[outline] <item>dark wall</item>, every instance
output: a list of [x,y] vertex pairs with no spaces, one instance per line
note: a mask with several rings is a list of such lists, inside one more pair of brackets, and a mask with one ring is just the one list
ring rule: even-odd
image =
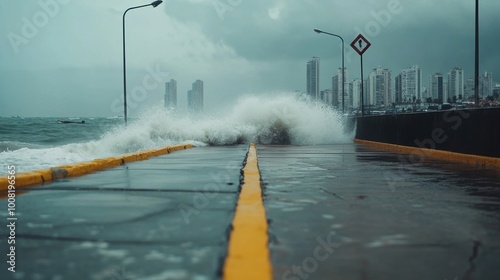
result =
[[454,152],[494,157],[500,157],[500,108],[487,108],[489,109],[455,110],[408,114],[367,116],[357,118],[356,135],[357,139],[415,147],[436,149]]

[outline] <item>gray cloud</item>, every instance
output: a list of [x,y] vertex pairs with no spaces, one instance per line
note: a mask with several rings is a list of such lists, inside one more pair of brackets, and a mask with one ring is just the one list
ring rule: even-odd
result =
[[[127,15],[127,59],[131,86],[141,82],[147,66],[152,67],[158,64],[178,80],[180,102],[185,102],[185,93],[195,79],[204,79],[208,107],[229,103],[244,93],[272,90],[305,90],[305,62],[312,56],[321,56],[321,88],[329,88],[331,77],[340,65],[341,55],[338,38],[313,33],[312,28],[320,28],[343,36],[346,41],[347,65],[351,78],[359,76],[359,58],[348,46],[360,30],[368,36],[373,45],[365,55],[365,72],[379,65],[390,68],[395,76],[403,68],[417,64],[422,67],[425,83],[432,72],[446,72],[454,66],[464,67],[466,77],[472,76],[474,59],[474,1],[457,0],[451,1],[401,0],[399,5],[400,13],[390,15],[390,20],[384,17],[389,4],[397,4],[397,0],[361,0],[343,1],[285,0],[267,1],[263,0],[219,1],[236,4],[221,15],[214,7],[215,0],[168,0],[156,9],[138,9]],[[45,116],[57,113],[61,116],[78,114],[119,115],[109,110],[111,102],[122,95],[121,60],[121,17],[125,8],[149,1],[132,0],[84,1],[67,0],[67,4],[60,4],[58,12],[25,43],[19,45],[16,54],[9,37],[10,32],[21,35],[25,18],[32,21],[37,12],[43,11],[37,1],[0,1],[0,114],[8,116],[16,113],[16,104],[32,104],[27,114]],[[491,71],[498,82],[500,74],[496,12],[500,7],[500,1],[481,0],[481,71]],[[159,103],[164,92],[161,87],[151,92],[144,104]]]

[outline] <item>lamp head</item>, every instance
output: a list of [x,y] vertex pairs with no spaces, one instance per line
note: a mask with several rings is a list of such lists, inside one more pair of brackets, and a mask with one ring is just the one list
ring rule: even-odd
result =
[[161,4],[163,1],[162,0],[158,0],[151,3],[151,4],[154,8]]
[[314,29],[315,32],[318,33],[322,33],[324,32],[318,29]]

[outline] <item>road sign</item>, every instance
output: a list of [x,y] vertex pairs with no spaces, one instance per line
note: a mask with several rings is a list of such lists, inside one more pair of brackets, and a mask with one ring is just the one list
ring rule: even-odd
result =
[[351,47],[360,55],[361,63],[361,88],[360,92],[361,108],[361,113],[363,117],[364,115],[364,90],[363,80],[364,82],[363,75],[363,54],[371,45],[371,43],[361,34],[359,34],[354,40],[351,44]]
[[358,54],[362,56],[365,51],[371,46],[371,43],[361,34],[359,34],[354,40],[351,44],[351,46]]

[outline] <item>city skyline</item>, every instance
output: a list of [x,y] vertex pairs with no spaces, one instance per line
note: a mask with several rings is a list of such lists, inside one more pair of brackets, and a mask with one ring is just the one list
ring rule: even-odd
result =
[[[370,71],[364,82],[364,105],[386,106],[393,104],[415,103],[416,102],[425,103],[430,101],[434,103],[444,103],[453,102],[459,100],[467,101],[473,98],[474,94],[474,87],[470,88],[470,83],[473,79],[464,80],[465,74],[462,68],[455,66],[451,68],[445,76],[439,72],[432,73],[426,82],[422,69],[417,65],[413,65],[405,68],[392,79],[392,70],[379,66]],[[318,99],[337,108],[341,108],[341,87],[340,82],[342,74],[342,69],[338,68],[336,75],[332,76],[332,86],[321,90]],[[349,79],[349,71],[346,67],[345,71],[346,83],[346,91],[345,106],[350,109],[359,107],[360,83],[360,78]],[[493,73],[489,72],[481,72],[479,79],[479,97],[483,100],[488,97],[493,97],[495,89],[500,90],[500,84],[493,82]],[[320,57],[314,57],[314,59],[319,61]],[[306,74],[306,85],[309,77]],[[309,60],[307,67],[309,68]]]

